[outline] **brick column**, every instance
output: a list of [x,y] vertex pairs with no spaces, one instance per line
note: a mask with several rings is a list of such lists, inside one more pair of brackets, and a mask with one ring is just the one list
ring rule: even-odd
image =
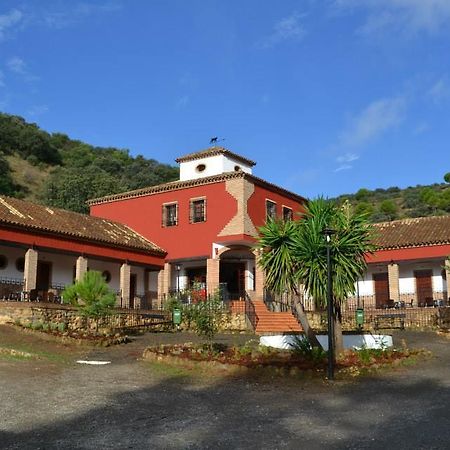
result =
[[445,262],[446,281],[447,293],[447,303],[445,304],[449,305],[450,299],[450,256]]
[[172,266],[170,263],[165,263],[164,265],[163,280],[163,293],[167,295],[170,293],[171,288],[171,284]]
[[127,263],[121,264],[120,273],[120,289],[122,301],[122,306],[128,307],[130,303],[130,283],[131,267]]
[[164,269],[160,269],[158,273],[157,284],[158,305],[159,308],[162,308],[163,300],[164,294],[165,296],[164,289],[164,281],[163,283],[164,277]]
[[392,263],[388,265],[388,277],[389,287],[390,299],[394,300],[395,301],[399,301],[400,297],[399,292],[399,268],[398,264],[394,263]]
[[38,261],[38,252],[33,249],[28,249],[25,255],[24,270],[24,290],[29,291],[36,288],[37,269]]
[[259,262],[260,256],[259,252],[255,254],[255,298],[259,300],[263,300],[264,296],[265,278],[265,271],[260,267]]
[[207,259],[207,272],[206,276],[207,294],[213,294],[219,287],[220,262],[219,258],[214,259],[210,258],[211,259]]
[[84,275],[87,271],[88,267],[88,259],[82,256],[79,256],[76,261],[76,273],[75,277],[76,281],[79,281],[83,279]]

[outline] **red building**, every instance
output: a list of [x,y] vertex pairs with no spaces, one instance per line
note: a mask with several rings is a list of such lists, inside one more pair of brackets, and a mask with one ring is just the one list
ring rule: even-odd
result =
[[177,289],[196,288],[212,292],[220,286],[233,298],[240,298],[245,290],[262,294],[264,278],[255,261],[257,257],[253,248],[258,227],[263,225],[267,217],[292,217],[303,209],[304,198],[252,175],[254,162],[221,147],[211,147],[206,150],[186,155],[177,159],[180,164],[180,181],[173,182],[96,199],[90,201],[91,215],[124,223],[143,236],[150,239],[167,252],[163,271],[150,274],[149,289],[164,294]]
[[111,289],[117,292],[118,298],[122,300],[122,306],[140,306],[137,302],[133,304],[135,298],[143,299],[149,290],[148,281],[148,273],[163,268],[165,252],[160,248],[125,225],[113,221],[40,205],[9,197],[0,196],[0,299],[20,299],[16,296],[26,294],[32,300],[52,301],[52,297],[60,295],[64,287],[81,278],[88,269],[102,272]]

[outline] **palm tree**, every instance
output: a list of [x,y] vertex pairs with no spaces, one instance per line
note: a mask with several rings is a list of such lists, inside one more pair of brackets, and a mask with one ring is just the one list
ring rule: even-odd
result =
[[349,203],[340,207],[328,200],[319,198],[308,202],[300,221],[269,221],[259,229],[260,234],[258,245],[262,250],[260,265],[266,272],[266,287],[274,293],[280,294],[286,291],[295,295],[296,299],[295,305],[301,325],[312,345],[319,345],[314,332],[310,327],[299,294],[297,286],[301,283],[306,291],[318,305],[325,306],[327,301],[327,263],[324,230],[331,227],[335,232],[331,241],[333,292],[335,315],[335,347],[338,354],[342,349],[341,304],[355,292],[355,283],[366,269],[364,255],[373,251],[371,227],[364,214],[352,212]]
[[259,234],[258,247],[262,250],[259,262],[260,267],[265,271],[266,275],[265,283],[267,288],[272,292],[280,295],[286,293],[294,296],[295,300],[292,306],[296,309],[297,315],[304,331],[310,343],[314,347],[321,347],[314,331],[310,325],[298,290],[299,280],[298,276],[299,272],[299,263],[295,256],[296,250],[298,245],[299,223],[295,221],[289,220],[285,221],[269,219],[264,226],[259,228]]
[[328,200],[320,198],[309,202],[299,224],[294,257],[298,264],[297,278],[303,283],[306,290],[313,298],[318,305],[327,306],[327,271],[326,244],[323,231],[328,228],[335,231],[330,241],[332,260],[332,278],[334,309],[335,348],[337,353],[343,351],[341,307],[348,297],[355,294],[356,282],[364,273],[367,267],[364,256],[374,251],[372,228],[367,219],[365,214],[356,213],[351,210],[350,204],[346,203],[340,207]]

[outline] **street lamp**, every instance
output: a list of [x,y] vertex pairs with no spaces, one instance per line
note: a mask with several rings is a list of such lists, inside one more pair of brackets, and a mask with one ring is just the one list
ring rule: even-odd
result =
[[328,228],[322,231],[326,240],[327,262],[327,301],[328,323],[328,379],[333,381],[334,377],[335,352],[334,349],[334,314],[333,299],[332,276],[331,246],[331,236],[336,232],[333,230]]

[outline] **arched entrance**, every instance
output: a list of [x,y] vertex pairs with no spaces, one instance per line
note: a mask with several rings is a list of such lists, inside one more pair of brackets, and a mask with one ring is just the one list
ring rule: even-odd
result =
[[227,300],[239,300],[245,298],[245,291],[253,291],[255,288],[255,257],[251,250],[247,247],[232,247],[220,253],[219,280],[221,293]]

